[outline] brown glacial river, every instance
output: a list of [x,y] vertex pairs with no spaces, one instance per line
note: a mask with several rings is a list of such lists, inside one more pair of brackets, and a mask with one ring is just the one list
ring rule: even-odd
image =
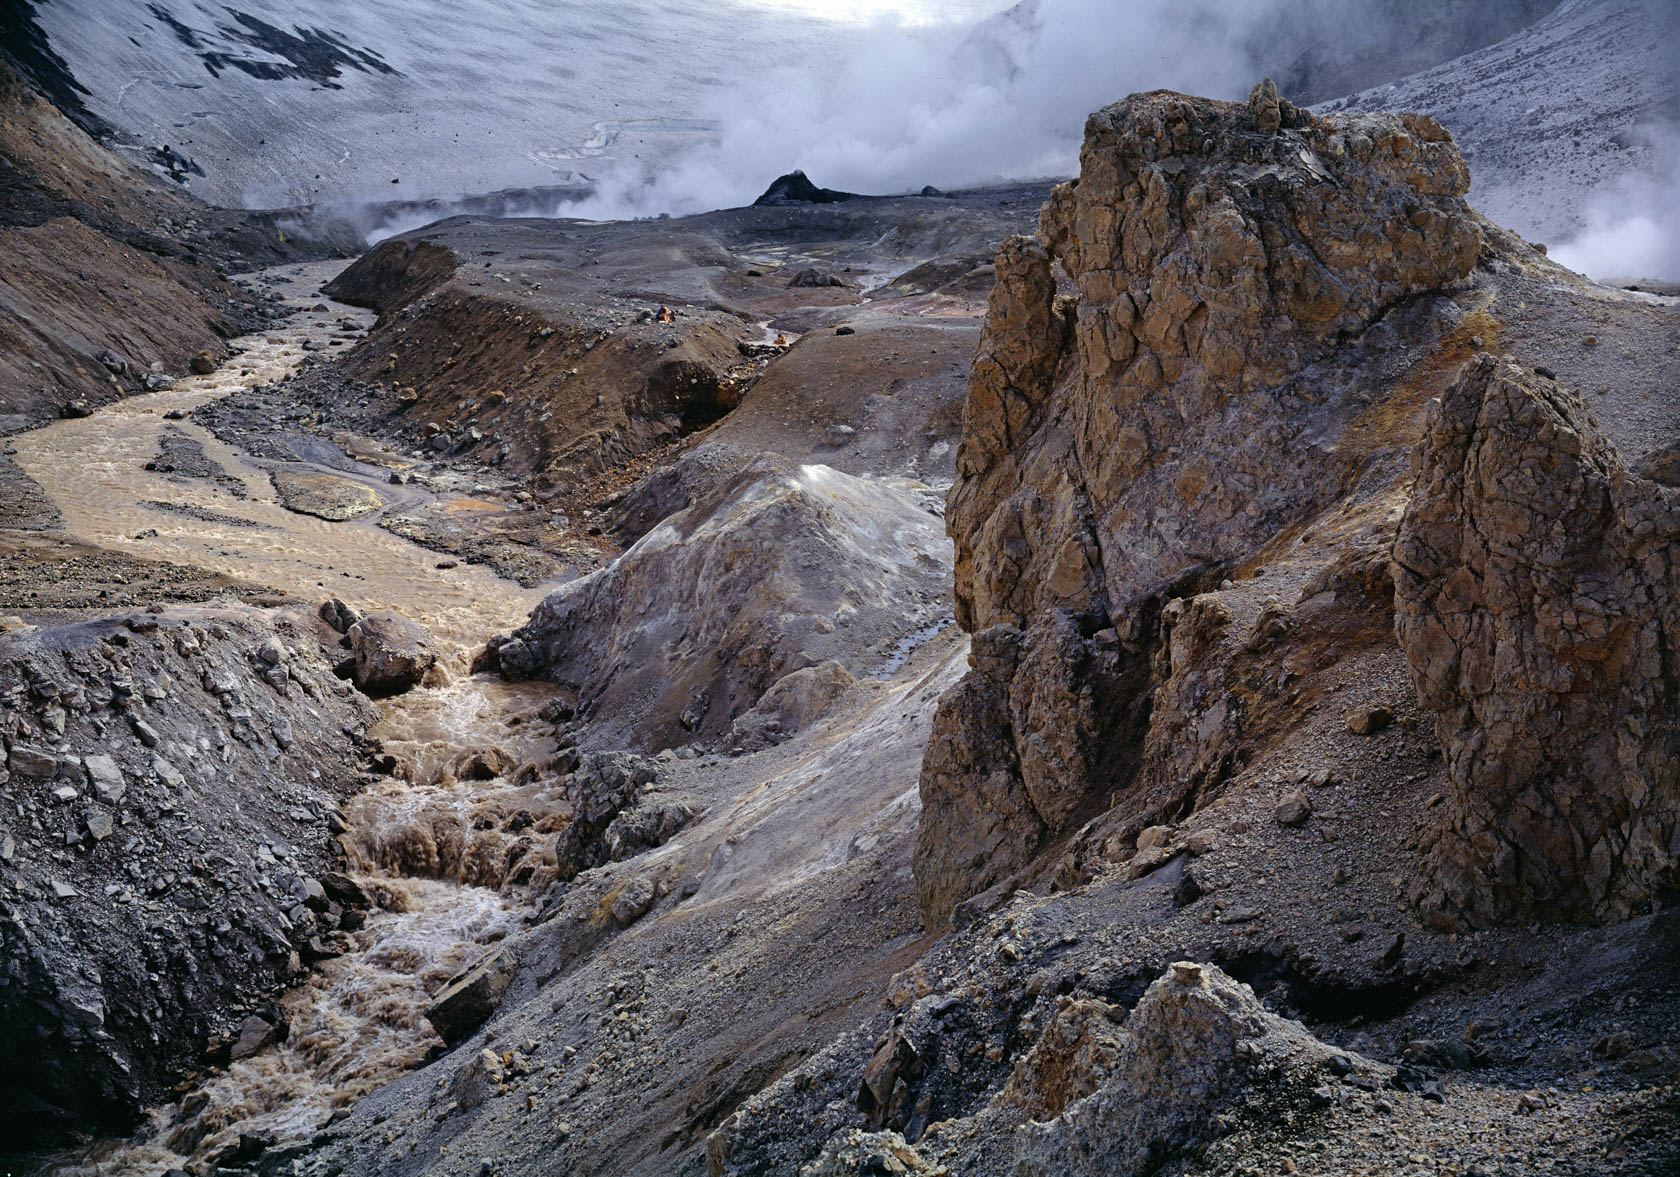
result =
[[[554,815],[565,811],[552,784],[458,779],[473,751],[499,747],[516,765],[551,751],[522,723],[551,693],[541,684],[509,684],[468,674],[471,653],[492,633],[519,625],[548,588],[525,589],[477,564],[438,570],[440,555],[379,528],[379,512],[336,523],[283,507],[268,476],[275,465],[224,443],[189,418],[201,404],[286,377],[309,355],[330,354],[372,321],[371,312],[323,301],[316,291],[344,262],[282,267],[259,276],[298,313],[275,328],[235,340],[239,353],[214,375],[181,378],[172,389],[121,400],[86,418],[61,421],[11,439],[19,466],[53,499],[71,536],[105,548],[209,569],[314,600],[336,595],[358,609],[394,609],[424,624],[444,653],[439,681],[381,703],[382,718],[373,733],[398,760],[396,774],[345,803],[347,868],[377,902],[346,955],[320,964],[304,983],[281,998],[292,1028],[286,1042],[205,1077],[180,1103],[151,1109],[146,1126],[131,1140],[103,1142],[57,1160],[51,1172],[155,1177],[172,1168],[204,1163],[253,1132],[285,1141],[306,1140],[354,1099],[419,1062],[438,1039],[422,1015],[430,994],[484,948],[521,925],[532,886],[544,882],[541,826],[522,837],[502,831],[508,814]],[[182,479],[146,469],[168,429],[196,443],[227,477]],[[364,485],[391,506],[412,504],[425,490],[389,485],[387,469],[369,464],[330,472]],[[160,501],[194,509],[205,518],[147,505]]]

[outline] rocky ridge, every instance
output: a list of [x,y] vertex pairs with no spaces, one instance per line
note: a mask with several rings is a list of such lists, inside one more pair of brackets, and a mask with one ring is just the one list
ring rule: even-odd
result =
[[[1133,787],[1139,766],[1106,750],[1139,743],[1151,651],[1161,639],[1161,604],[1215,583],[1276,537],[1335,504],[1357,482],[1395,464],[1355,430],[1377,394],[1351,366],[1361,337],[1393,314],[1428,302],[1470,275],[1482,233],[1462,201],[1469,175],[1443,129],[1418,115],[1319,120],[1259,86],[1246,109],[1167,93],[1134,96],[1091,117],[1080,178],[1058,188],[1042,214],[1042,241],[1006,241],[973,376],[947,522],[957,547],[956,616],[976,637],[975,673],[942,707],[924,776],[924,832],[917,866],[929,921],[946,922],[955,904],[1023,866],[1043,840],[1063,834],[1084,803]],[[1178,780],[1179,797],[1151,798],[1160,816],[1175,817],[1195,790]],[[1051,267],[1059,261],[1079,290],[1077,301],[1058,297]],[[1422,339],[1441,329],[1421,320],[1409,332]]]
[[1026,1177],[1072,1173],[1145,1174],[1218,1138],[1239,1118],[1290,1116],[1323,1104],[1344,1081],[1376,1087],[1392,1079],[1393,1071],[1350,1052],[1337,1051],[1266,1008],[1249,988],[1214,967],[1180,960],[1150,985],[1130,1010],[1092,998],[1061,1000],[1036,1044],[1018,1059],[1006,1083],[970,1123],[952,1122],[916,1131],[915,1147],[891,1129],[872,1138],[856,1132],[837,1135],[814,1162],[799,1171],[804,1176],[868,1171],[840,1161],[845,1152],[876,1148],[891,1153],[906,1173],[962,1173],[1013,1154],[1007,1171]]

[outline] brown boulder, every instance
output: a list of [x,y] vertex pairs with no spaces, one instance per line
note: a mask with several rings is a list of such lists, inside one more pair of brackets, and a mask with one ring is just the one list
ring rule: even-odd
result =
[[856,678],[837,660],[829,660],[818,665],[797,670],[776,681],[749,710],[736,719],[729,737],[731,745],[756,748],[779,743],[815,722],[832,703],[857,684]]
[[1275,821],[1287,827],[1297,827],[1305,824],[1312,814],[1312,803],[1303,790],[1295,789],[1286,794],[1277,805],[1274,812]]
[[1387,728],[1393,719],[1392,710],[1385,705],[1377,704],[1369,704],[1356,707],[1348,711],[1345,716],[1345,722],[1350,732],[1362,736],[1375,734]]
[[352,679],[358,688],[375,697],[399,694],[420,683],[437,661],[437,654],[428,649],[428,637],[423,628],[400,614],[386,612],[367,615],[355,622],[348,631],[353,659]]

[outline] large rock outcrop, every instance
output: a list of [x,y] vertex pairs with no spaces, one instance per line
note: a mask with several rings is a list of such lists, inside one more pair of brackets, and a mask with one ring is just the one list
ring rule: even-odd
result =
[[[1039,238],[1005,241],[972,378],[947,526],[956,543],[956,617],[977,638],[974,671],[943,701],[923,775],[924,827],[916,864],[924,916],[940,925],[963,898],[1018,871],[1034,852],[1126,786],[1138,767],[1119,750],[1136,747],[1148,721],[1149,663],[1164,602],[1196,592],[1287,529],[1339,500],[1364,467],[1373,439],[1353,426],[1382,391],[1359,373],[1353,352],[1369,328],[1466,278],[1480,253],[1481,231],[1462,199],[1470,177],[1447,132],[1422,115],[1310,116],[1260,85],[1246,107],[1163,92],[1134,95],[1090,117],[1079,178],[1057,188],[1042,213]],[[1077,299],[1057,295],[1057,263],[1077,289]]]
[[[1338,1099],[1339,1075],[1368,1090],[1391,1079],[1388,1068],[1326,1044],[1297,1023],[1270,1012],[1251,989],[1214,966],[1180,960],[1153,982],[1130,1011],[1097,998],[1063,998],[1031,1048],[1018,1056],[1008,1080],[975,1112],[901,1134],[896,1130],[864,1132],[852,1126],[835,1132],[801,1177],[835,1174],[1008,1173],[1015,1177],[1118,1177],[1155,1173],[1221,1138],[1243,1120],[1294,1119]],[[720,1146],[710,1173],[764,1172],[763,1153],[735,1167]],[[904,1053],[909,1041],[895,1031],[865,1075],[866,1087],[882,1059]]]
[[1541,915],[1612,921],[1646,909],[1677,880],[1680,842],[1680,492],[1632,475],[1575,394],[1548,377],[1485,354],[1473,359],[1451,390],[1433,406],[1413,459],[1416,480],[1395,550],[1397,630],[1423,705],[1433,713],[1453,784],[1444,822],[1416,888],[1418,900],[1450,922]]
[[611,566],[556,590],[537,607],[526,627],[491,642],[487,662],[511,677],[547,676],[578,693],[577,713],[589,719],[592,738],[631,747],[658,748],[721,736],[782,677],[832,661],[852,675],[872,674],[886,664],[896,643],[943,612],[949,581],[949,549],[935,518],[905,493],[822,466],[801,465],[767,457],[753,461],[645,534]]

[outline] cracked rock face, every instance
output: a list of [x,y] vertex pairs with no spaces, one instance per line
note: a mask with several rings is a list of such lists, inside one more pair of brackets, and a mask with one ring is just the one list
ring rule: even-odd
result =
[[1470,362],[1454,387],[1434,405],[1412,461],[1416,480],[1395,549],[1397,631],[1422,702],[1433,714],[1453,785],[1446,817],[1414,896],[1449,922],[1540,916],[1610,921],[1649,909],[1661,891],[1675,882],[1680,848],[1680,623],[1680,492],[1631,474],[1574,393],[1509,361],[1483,354]]
[[[1039,238],[1005,241],[971,380],[947,525],[956,545],[956,617],[977,638],[974,671],[942,704],[923,774],[924,828],[916,864],[925,918],[940,926],[962,899],[1000,881],[1077,820],[1081,806],[1126,786],[1138,767],[1090,751],[1134,746],[1147,718],[1149,667],[1162,602],[1188,593],[1344,495],[1355,465],[1343,442],[1370,400],[1349,393],[1346,346],[1399,307],[1446,291],[1472,271],[1482,234],[1462,198],[1470,175],[1446,131],[1419,115],[1310,116],[1260,86],[1247,106],[1158,92],[1130,96],[1088,120],[1079,178],[1057,188],[1041,215]],[[1057,263],[1079,293],[1057,295]],[[1041,662],[1033,673],[1017,672],[1023,659]]]
[[[979,628],[1057,604],[1087,604],[1106,592],[1110,608],[1126,608],[1189,566],[1251,548],[1336,486],[1311,426],[1339,412],[1294,377],[1408,298],[1447,287],[1471,272],[1482,238],[1463,201],[1470,175],[1447,133],[1425,116],[1388,114],[1317,119],[1297,111],[1281,130],[1268,134],[1248,108],[1161,92],[1132,96],[1093,115],[1087,125],[1080,178],[1056,189],[1041,218],[1042,245],[1016,238],[1006,243],[971,384],[957,485],[950,496],[951,532],[958,543],[958,614]],[[1079,290],[1076,309],[1055,300],[1052,261],[1059,261]],[[1057,383],[1063,364],[1078,367]]]

